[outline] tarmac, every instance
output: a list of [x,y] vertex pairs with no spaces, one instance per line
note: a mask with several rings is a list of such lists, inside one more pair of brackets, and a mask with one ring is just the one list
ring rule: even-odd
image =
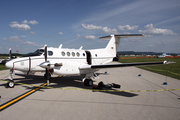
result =
[[[33,92],[29,94],[23,98],[0,110],[0,119],[3,120],[9,119],[14,120],[14,119],[23,120],[35,120],[39,119],[48,120],[92,120],[126,120],[124,119],[133,120],[160,120],[158,119],[167,120],[180,120],[180,91],[142,92],[93,92],[90,90],[83,90],[84,89],[91,89],[92,87],[83,86],[85,85],[81,82],[82,77],[60,77],[53,75],[51,79],[53,81],[50,85],[50,87],[67,88],[77,88],[82,90],[76,90],[53,89],[41,88],[34,90],[35,87],[27,85],[16,85],[15,88],[6,89],[6,82],[0,81],[0,107],[9,103],[10,101],[22,96],[23,94],[33,90],[35,91]],[[134,67],[126,67],[120,68],[103,69],[97,72],[99,75],[99,79],[94,79],[94,85],[96,85],[102,80],[104,84],[111,83],[116,83],[121,85],[121,88],[116,90],[148,90],[171,89],[180,89],[180,80],[164,76]],[[44,73],[37,73],[33,76],[24,76],[14,75],[14,81],[20,83],[35,85],[39,86],[46,82],[44,78]],[[0,71],[0,79],[3,80],[8,80],[9,74],[9,70]],[[167,86],[162,84],[167,81]],[[141,74],[141,76],[137,75]]]

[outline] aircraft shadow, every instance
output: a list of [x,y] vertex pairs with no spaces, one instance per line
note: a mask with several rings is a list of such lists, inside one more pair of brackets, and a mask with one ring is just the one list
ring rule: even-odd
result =
[[[72,76],[68,77],[60,77],[53,81],[49,86],[50,87],[58,88],[62,88],[66,87],[66,88],[70,87],[84,89],[92,89],[92,86],[85,86],[83,82],[82,81],[83,77],[79,76]],[[25,84],[20,86],[22,86],[26,88],[27,89],[34,89],[34,87],[33,86],[29,86],[32,85],[41,84],[41,85],[47,81],[45,80],[44,76],[32,75],[24,75],[24,78],[17,78],[13,79],[14,81],[15,82]],[[111,92],[97,91],[99,92],[115,95],[126,97],[134,97],[139,95],[137,94],[126,92]],[[0,85],[1,86],[7,87],[7,83],[3,84]],[[40,91],[43,91],[43,89],[50,89],[48,88],[41,88]],[[57,77],[53,77],[49,79],[51,80],[50,81],[56,78]],[[106,89],[109,90],[116,90],[114,89]],[[20,85],[21,84],[16,84],[16,86]],[[30,85],[28,86],[29,83]],[[95,83],[94,85],[96,85]]]

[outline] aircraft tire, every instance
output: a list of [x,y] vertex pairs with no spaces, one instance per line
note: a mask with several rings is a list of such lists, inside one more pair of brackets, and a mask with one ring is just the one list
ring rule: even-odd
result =
[[85,79],[84,84],[86,86],[92,86],[93,85],[93,81],[90,79]]
[[15,86],[14,81],[10,80],[12,81],[9,81],[7,85],[9,88],[13,88]]

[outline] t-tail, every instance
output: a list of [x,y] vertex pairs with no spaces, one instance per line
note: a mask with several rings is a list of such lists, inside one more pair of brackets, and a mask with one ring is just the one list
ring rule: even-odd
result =
[[142,34],[123,34],[121,35],[112,35],[101,37],[99,38],[102,39],[110,39],[110,40],[105,49],[106,53],[107,53],[111,56],[108,57],[116,57],[117,51],[119,46],[120,40],[121,38],[128,37],[134,37],[145,36]]

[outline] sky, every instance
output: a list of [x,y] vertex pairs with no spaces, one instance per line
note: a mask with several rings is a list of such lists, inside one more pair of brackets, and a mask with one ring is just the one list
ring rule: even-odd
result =
[[0,0],[0,53],[8,53],[9,48],[11,48],[13,53],[19,51],[20,54],[24,54],[36,51],[36,49],[44,47],[45,43],[49,47],[58,47],[61,43],[63,48],[72,48],[79,49],[82,45],[85,50],[91,49],[104,48],[108,44],[109,40],[99,39],[99,37],[115,34],[144,34],[143,37],[122,38],[118,50],[119,51],[153,52],[180,53],[180,0]]

